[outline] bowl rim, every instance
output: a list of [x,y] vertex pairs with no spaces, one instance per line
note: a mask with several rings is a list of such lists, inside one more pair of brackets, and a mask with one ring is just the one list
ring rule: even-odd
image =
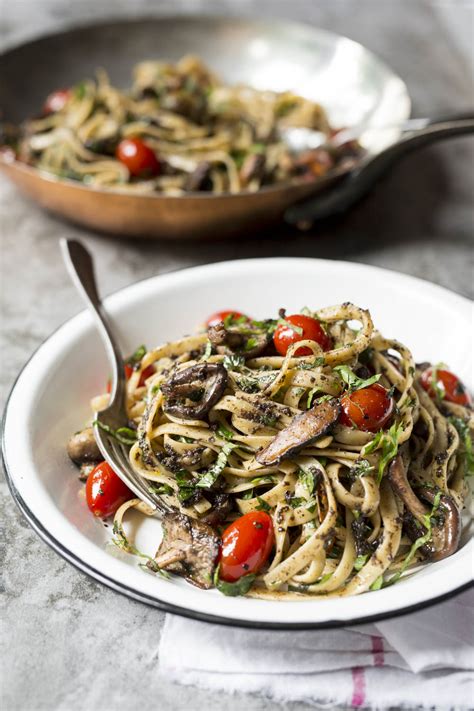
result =
[[[244,25],[288,28],[292,31],[323,35],[326,39],[341,39],[355,47],[362,48],[383,71],[389,73],[399,84],[403,90],[404,110],[404,117],[400,122],[411,117],[412,103],[407,83],[391,66],[376,53],[363,44],[344,35],[312,24],[279,18],[268,20],[261,16],[210,14],[195,13],[134,16],[105,17],[96,22],[81,22],[13,45],[0,53],[0,62],[15,52],[36,44],[78,31],[84,31],[112,25],[126,25],[153,22],[211,22],[230,21]],[[243,190],[238,193],[225,192],[217,194],[196,191],[183,194],[167,196],[159,193],[143,193],[124,190],[119,188],[95,187],[67,178],[63,178],[39,169],[17,160],[10,160],[3,158],[0,152],[0,167],[6,166],[24,173],[41,181],[68,186],[77,190],[95,194],[148,199],[163,201],[202,200],[237,199],[241,197],[256,199],[260,195],[272,194],[279,191],[306,186],[315,188],[310,194],[334,180],[354,171],[337,169],[322,178],[307,182],[296,180],[265,186],[256,191]],[[357,168],[364,162],[363,157]]]
[[[14,501],[30,525],[49,546],[78,569],[112,589],[126,596],[153,606],[163,611],[211,623],[255,629],[296,630],[323,629],[343,627],[350,625],[364,624],[403,616],[430,607],[453,597],[473,586],[472,578],[451,590],[419,602],[376,614],[358,616],[351,618],[298,622],[278,622],[260,621],[229,616],[216,615],[186,607],[178,606],[136,589],[111,577],[71,551],[42,524],[27,504],[15,486],[14,477],[7,458],[6,425],[10,402],[15,392],[16,387],[25,370],[38,353],[60,331],[85,312],[82,311],[66,320],[41,342],[20,370],[12,386],[7,399],[2,419],[1,453],[8,486]],[[448,295],[468,307],[472,306],[470,299],[427,281],[391,270],[367,265],[336,260],[315,260],[304,258],[281,257],[260,259],[234,260],[169,271],[166,275],[205,269],[211,267],[224,268],[230,264],[252,262],[314,262],[359,267],[375,272],[384,272],[401,277],[413,285],[422,283],[440,294]],[[128,286],[120,288],[107,295],[106,299],[133,289],[138,285],[156,281],[164,275],[158,275],[138,280]],[[466,550],[472,548],[472,539],[465,545]]]

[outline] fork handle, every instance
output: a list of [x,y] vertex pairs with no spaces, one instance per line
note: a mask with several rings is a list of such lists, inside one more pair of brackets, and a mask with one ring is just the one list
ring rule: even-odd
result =
[[79,292],[94,318],[102,338],[111,367],[112,379],[110,402],[109,406],[119,403],[123,407],[125,392],[125,384],[124,363],[122,355],[99,297],[95,276],[92,256],[82,243],[76,240],[61,238],[60,244],[64,260],[68,271]]

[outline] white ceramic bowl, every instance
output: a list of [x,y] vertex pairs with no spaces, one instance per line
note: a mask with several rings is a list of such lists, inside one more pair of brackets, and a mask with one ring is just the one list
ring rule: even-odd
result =
[[[454,556],[428,566],[392,587],[351,598],[333,599],[312,599],[302,602],[274,602],[241,598],[228,598],[215,591],[202,591],[177,578],[167,581],[139,569],[136,559],[107,544],[111,531],[88,512],[75,469],[66,456],[65,445],[70,434],[80,428],[90,416],[89,399],[102,390],[108,371],[103,348],[88,313],[83,312],[60,327],[36,352],[16,380],[5,411],[3,454],[12,495],[32,526],[46,542],[77,567],[116,590],[169,611],[201,619],[237,625],[280,628],[327,627],[391,617],[439,601],[468,586],[472,579],[472,540],[466,542]],[[150,347],[192,331],[208,314],[220,308],[235,308],[261,318],[275,313],[284,305],[290,312],[306,305],[317,307],[349,300],[370,309],[376,325],[387,337],[395,337],[410,346],[417,360],[445,361],[472,388],[472,306],[468,300],[431,284],[403,275],[363,265],[321,260],[284,258],[235,261],[184,270],[137,283],[109,297],[105,303],[116,324],[125,354],[144,342]],[[159,539],[159,520],[135,516],[138,547],[153,553]]]

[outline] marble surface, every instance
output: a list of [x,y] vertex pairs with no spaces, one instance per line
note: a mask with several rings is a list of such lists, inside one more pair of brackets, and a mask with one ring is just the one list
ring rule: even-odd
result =
[[[426,278],[472,298],[474,292],[472,235],[473,229],[474,141],[465,137],[434,146],[407,159],[360,205],[348,215],[303,234],[285,229],[221,245],[118,242],[57,221],[20,197],[9,183],[0,180],[1,369],[0,374],[2,404],[20,367],[44,338],[81,307],[61,264],[57,242],[61,235],[80,237],[96,254],[104,294],[148,276],[191,265],[227,259],[274,255],[327,257],[375,264]],[[4,642],[2,693],[4,711],[127,709],[139,707],[146,709],[241,709],[258,710],[284,708],[266,699],[243,696],[224,697],[168,683],[156,675],[158,642],[163,618],[162,613],[122,597],[84,576],[52,552],[32,531],[13,504],[3,479],[1,483],[2,631]],[[473,105],[471,33],[473,10],[470,2],[442,2],[367,0],[293,0],[291,5],[282,0],[188,0],[183,2],[135,0],[18,0],[1,4],[0,31],[3,48],[43,32],[104,17],[199,11],[266,16],[270,14],[309,22],[349,35],[378,53],[406,79],[413,98],[415,115],[430,115]]]

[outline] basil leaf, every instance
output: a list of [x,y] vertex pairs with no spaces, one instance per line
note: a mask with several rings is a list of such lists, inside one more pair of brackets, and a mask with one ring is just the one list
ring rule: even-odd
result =
[[147,353],[147,349],[145,345],[141,344],[135,351],[125,362],[129,365],[133,365],[139,363]]
[[201,361],[207,361],[212,354],[212,344],[210,340],[207,340],[203,354],[201,358]]
[[271,506],[262,498],[259,496],[257,496],[257,499],[260,505],[256,506],[256,510],[262,511],[266,511],[267,512],[271,510]]
[[92,424],[97,426],[104,431],[121,443],[125,445],[131,446],[136,442],[137,438],[137,432],[131,428],[125,427],[121,427],[115,430],[109,426],[103,423],[96,419]]
[[315,486],[315,481],[313,473],[300,468],[298,472],[298,481],[304,486],[307,491],[309,496],[313,494]]
[[382,374],[376,374],[365,380],[358,377],[348,365],[341,365],[339,366],[335,366],[333,370],[338,373],[343,383],[347,385],[348,389],[351,391],[357,390],[368,387],[380,380]]
[[353,566],[353,567],[356,571],[360,571],[367,561],[369,556],[367,555],[359,555],[355,560]]
[[376,579],[371,585],[369,589],[372,591],[375,591],[381,589],[383,585],[384,581],[383,575],[379,575]]
[[217,458],[213,466],[204,474],[200,478],[196,485],[197,488],[211,488],[227,464],[228,457],[232,450],[236,448],[239,445],[229,442],[224,445]]
[[245,358],[246,357],[234,354],[224,356],[223,363],[224,367],[228,370],[237,369],[241,367],[245,364]]
[[218,565],[215,572],[213,581],[216,589],[224,595],[233,597],[245,595],[250,589],[256,578],[256,574],[248,574],[243,576],[233,583],[221,580],[219,576],[220,566]]
[[355,463],[355,465],[350,468],[350,475],[354,477],[360,477],[365,476],[369,474],[376,468],[371,465],[369,461],[365,459],[361,459]]

